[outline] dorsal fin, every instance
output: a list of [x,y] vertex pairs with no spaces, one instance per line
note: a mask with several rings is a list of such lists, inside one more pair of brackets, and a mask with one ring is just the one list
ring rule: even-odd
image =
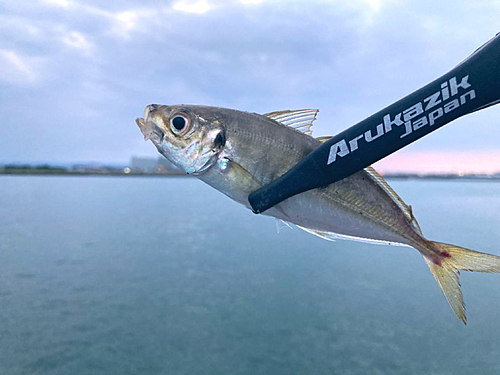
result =
[[316,140],[321,141],[319,142],[324,143],[333,137],[331,136],[319,136],[321,137],[317,137]]
[[318,111],[317,109],[306,109],[302,110],[295,110],[293,111],[289,110],[279,111],[268,113],[263,115],[278,122],[282,124],[293,128],[308,135],[312,135],[311,127],[313,122],[316,118]]

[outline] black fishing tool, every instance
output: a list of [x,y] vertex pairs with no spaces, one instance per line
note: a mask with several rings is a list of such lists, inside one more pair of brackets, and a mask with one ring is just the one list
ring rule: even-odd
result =
[[500,33],[479,48],[469,57],[449,72],[411,94],[331,138],[304,158],[295,166],[276,180],[250,194],[249,201],[255,213],[261,213],[288,198],[305,191],[325,186],[345,178],[456,119],[462,116],[493,105],[500,102]]

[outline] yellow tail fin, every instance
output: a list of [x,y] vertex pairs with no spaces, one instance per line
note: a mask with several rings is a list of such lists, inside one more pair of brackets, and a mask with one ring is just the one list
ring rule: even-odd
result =
[[486,273],[500,272],[500,257],[467,249],[452,245],[437,242],[433,242],[434,245],[441,249],[443,253],[447,253],[451,256],[441,258],[441,265],[436,264],[430,260],[424,257],[429,268],[440,287],[453,310],[460,320],[465,324],[467,320],[465,310],[465,306],[460,288],[459,275],[461,270],[475,272],[488,272]]

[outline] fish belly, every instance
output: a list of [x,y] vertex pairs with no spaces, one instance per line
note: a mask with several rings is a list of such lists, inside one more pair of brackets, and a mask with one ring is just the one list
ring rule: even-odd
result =
[[278,206],[283,217],[278,218],[292,223],[326,238],[330,237],[334,239],[336,234],[345,236],[349,239],[363,239],[376,242],[396,243],[410,245],[420,242],[421,237],[410,224],[402,211],[385,192],[378,188],[368,177],[364,172],[359,173],[340,182],[330,185],[326,188],[316,189],[300,194],[285,201]]

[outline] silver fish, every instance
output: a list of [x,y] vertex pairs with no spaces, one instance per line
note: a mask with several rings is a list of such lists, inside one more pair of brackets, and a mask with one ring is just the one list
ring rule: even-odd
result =
[[[322,139],[313,139],[311,129],[318,110],[280,111],[263,115],[222,108],[191,105],[150,105],[145,108],[144,117],[136,121],[146,140],[151,140],[161,154],[188,174],[192,174],[229,197],[249,208],[248,194],[279,177],[321,144]],[[290,198],[264,213],[287,223],[291,223],[309,232],[326,239],[346,239],[414,247],[421,253],[454,312],[462,322],[466,323],[465,307],[459,281],[459,271],[500,272],[500,257],[425,239],[411,210],[373,168],[369,167],[345,179],[323,188],[311,190]]]

